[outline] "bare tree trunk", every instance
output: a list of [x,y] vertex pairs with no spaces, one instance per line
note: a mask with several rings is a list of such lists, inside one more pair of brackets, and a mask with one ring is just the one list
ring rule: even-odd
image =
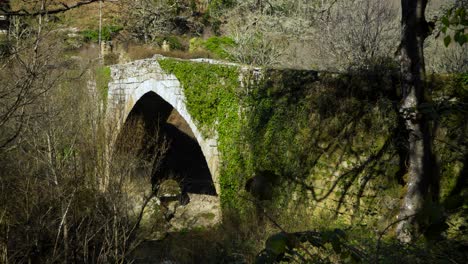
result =
[[426,93],[424,85],[425,75],[423,47],[424,42],[429,32],[424,13],[428,0],[401,0],[402,7],[401,58],[402,90],[402,103],[400,107],[400,113],[404,119],[409,138],[409,162],[407,188],[399,216],[400,221],[396,229],[397,237],[401,242],[410,243],[421,230],[421,213],[424,207],[430,199],[439,197],[437,191],[431,190],[436,184],[435,162],[432,152],[432,140],[429,121],[425,112],[421,111],[421,107],[426,101]]

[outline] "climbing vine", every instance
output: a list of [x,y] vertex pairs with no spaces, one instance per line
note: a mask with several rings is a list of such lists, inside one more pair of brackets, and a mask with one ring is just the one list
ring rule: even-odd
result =
[[[251,72],[242,70],[237,66],[204,63],[164,58],[159,61],[164,70],[175,75],[181,83],[187,100],[187,108],[205,137],[217,136],[221,163],[220,173],[221,201],[225,208],[242,209],[249,205],[241,198],[247,180],[254,176],[268,176],[275,189],[271,206],[278,208],[289,208],[296,205],[311,203],[340,215],[359,208],[368,215],[379,215],[380,208],[374,205],[385,202],[393,206],[385,209],[390,217],[398,204],[397,197],[401,189],[397,183],[400,172],[397,149],[401,141],[394,109],[395,104],[391,78],[375,76],[372,82],[364,81],[368,77],[360,75],[319,76],[309,71],[263,70],[262,77],[255,81]],[[376,192],[385,193],[376,201]],[[451,126],[452,119],[441,120]],[[454,93],[463,93],[461,89],[455,89]],[[373,220],[368,217],[363,223]]]
[[224,206],[235,206],[239,205],[239,200],[237,194],[244,180],[245,170],[245,161],[242,146],[239,144],[241,135],[241,129],[243,122],[240,111],[239,78],[239,68],[235,66],[220,65],[187,61],[183,61],[172,59],[162,59],[158,62],[164,70],[175,75],[181,83],[187,100],[186,102],[187,108],[205,137],[218,136],[218,150],[220,151],[222,163],[220,172],[221,202]]
[[102,100],[105,106],[107,105],[108,89],[108,85],[111,80],[111,72],[110,67],[106,66],[101,66],[103,67],[97,67],[95,71],[96,87],[96,88],[99,93],[100,97]]

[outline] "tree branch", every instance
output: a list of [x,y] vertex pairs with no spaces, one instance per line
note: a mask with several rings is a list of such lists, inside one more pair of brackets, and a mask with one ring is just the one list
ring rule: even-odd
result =
[[[5,15],[10,16],[24,17],[37,16],[49,14],[53,14],[62,13],[79,7],[91,4],[97,2],[101,1],[99,0],[83,0],[71,5],[68,5],[64,3],[60,3],[58,4],[62,6],[49,10],[45,9],[45,10],[36,11],[32,12],[29,11],[24,9],[12,11],[1,8],[0,9]],[[101,0],[104,1],[106,0]]]

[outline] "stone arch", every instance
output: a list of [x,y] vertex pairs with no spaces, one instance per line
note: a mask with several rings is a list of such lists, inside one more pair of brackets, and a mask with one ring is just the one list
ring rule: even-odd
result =
[[121,79],[117,82],[109,84],[109,100],[108,111],[117,118],[117,130],[120,131],[134,108],[140,100],[150,94],[156,95],[169,106],[177,112],[180,117],[177,121],[183,120],[186,127],[190,132],[190,136],[195,139],[199,146],[207,164],[216,193],[219,194],[220,190],[218,178],[218,166],[219,160],[217,146],[217,141],[216,137],[208,138],[204,137],[196,125],[194,120],[187,110],[185,102],[186,102],[182,87],[176,77],[172,75],[162,74],[164,75],[150,76],[153,78],[141,78],[141,81],[136,82],[133,76],[123,80]]
[[[151,158],[151,156],[156,155],[155,151],[163,145],[167,147],[162,159],[158,161],[152,176],[153,183],[157,183],[165,179],[171,178],[178,181],[184,193],[211,195],[217,195],[211,173],[204,155],[194,133],[187,122],[174,107],[153,91],[149,91],[144,94],[134,103],[132,108],[128,113],[122,126],[121,131],[116,141],[118,151],[120,144],[134,144],[139,154],[143,157]],[[135,133],[139,135],[131,135]]]

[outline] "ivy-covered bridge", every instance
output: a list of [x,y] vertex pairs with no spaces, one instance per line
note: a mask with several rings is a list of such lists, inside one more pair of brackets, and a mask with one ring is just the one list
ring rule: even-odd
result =
[[[134,120],[142,121],[147,138],[161,136],[169,142],[169,147],[153,176],[157,179],[175,178],[193,202],[199,197],[212,197],[217,207],[242,209],[252,204],[249,197],[272,200],[283,208],[308,207],[303,212],[313,213],[317,210],[343,215],[350,221],[363,210],[385,222],[393,217],[399,206],[398,194],[404,184],[406,154],[405,146],[401,144],[404,133],[398,121],[399,84],[398,69],[364,69],[353,73],[339,74],[304,70],[259,68],[204,59],[188,60],[159,57],[111,66],[111,79],[107,102],[108,119],[113,126],[115,149],[122,144],[134,144],[118,135],[123,131],[138,132]],[[435,77],[431,82],[435,96],[444,96],[458,90],[459,83],[454,81],[449,88],[441,77]],[[459,126],[451,127],[452,123],[441,122],[439,137],[441,142],[451,135],[464,135]],[[455,178],[461,164],[443,164],[446,178]],[[252,190],[252,180],[257,177],[266,183],[268,194]],[[463,113],[459,111],[441,112],[441,118],[463,120]],[[445,149],[445,145],[438,144],[438,148]],[[220,214],[212,219],[219,220]]]
[[[241,102],[253,87],[260,82],[264,82],[271,77],[298,78],[303,78],[294,82],[305,82],[317,79],[317,72],[298,70],[270,70],[206,59],[183,60],[163,57],[156,57],[151,59],[141,60],[125,64],[111,66],[111,81],[109,85],[107,112],[108,118],[115,126],[116,131],[121,131],[133,117],[140,116],[145,124],[156,122],[159,128],[170,125],[170,139],[173,144],[186,143],[188,146],[177,146],[179,152],[173,154],[180,156],[171,163],[171,172],[188,174],[193,173],[202,174],[196,176],[204,179],[190,179],[194,182],[201,181],[208,185],[212,184],[217,195],[223,193],[223,179],[220,175],[220,166],[229,171],[229,158],[239,139],[243,113]],[[207,171],[197,168],[206,165]],[[199,186],[196,188],[207,189],[207,187]],[[206,181],[209,174],[210,184]],[[189,155],[184,158],[179,157],[185,155]],[[180,168],[185,167],[185,171]]]

